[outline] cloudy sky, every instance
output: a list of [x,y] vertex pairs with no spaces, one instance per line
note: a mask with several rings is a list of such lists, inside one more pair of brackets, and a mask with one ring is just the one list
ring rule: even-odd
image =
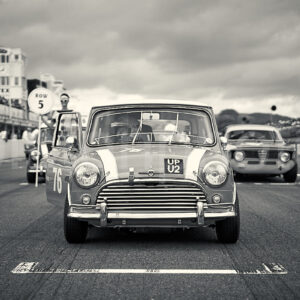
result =
[[58,79],[64,80],[66,87],[73,97],[73,104],[79,108],[123,98],[136,99],[187,99],[198,100],[212,105],[217,113],[226,108],[233,108],[241,112],[269,112],[272,104],[278,105],[278,113],[300,118],[300,0],[211,1],[191,0],[104,0],[86,1],[42,0],[0,0],[0,46],[23,49],[28,57],[27,70],[28,78],[38,78],[40,73],[51,73]]

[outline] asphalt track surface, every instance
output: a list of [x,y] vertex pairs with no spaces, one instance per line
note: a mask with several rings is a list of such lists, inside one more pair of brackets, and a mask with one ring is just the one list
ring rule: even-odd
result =
[[41,184],[36,188],[25,181],[25,162],[21,160],[0,162],[0,299],[199,299],[203,298],[212,299],[300,299],[300,176],[295,184],[285,184],[281,178],[255,178],[245,179],[237,184],[241,209],[241,232],[240,239],[236,244],[228,245],[217,242],[214,230],[207,228],[175,232],[168,230],[148,230],[144,232],[136,232],[90,229],[87,242],[80,245],[71,245],[66,242],[63,235],[62,211],[48,203],[45,196],[45,185]]

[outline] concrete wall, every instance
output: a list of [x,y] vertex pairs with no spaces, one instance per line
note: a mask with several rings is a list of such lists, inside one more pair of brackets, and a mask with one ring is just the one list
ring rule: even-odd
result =
[[0,139],[0,160],[11,158],[25,158],[24,149],[24,141],[19,139],[15,139],[9,140],[6,142],[4,140]]

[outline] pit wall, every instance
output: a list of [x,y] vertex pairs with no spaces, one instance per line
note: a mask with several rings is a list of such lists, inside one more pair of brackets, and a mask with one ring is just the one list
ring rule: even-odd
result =
[[7,140],[7,142],[3,141],[5,140],[0,139],[0,160],[15,158],[24,158],[25,160],[24,147],[24,141],[20,139],[15,139]]

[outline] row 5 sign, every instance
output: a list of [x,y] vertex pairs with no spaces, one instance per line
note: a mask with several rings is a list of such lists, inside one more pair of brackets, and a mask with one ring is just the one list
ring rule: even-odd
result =
[[32,91],[29,95],[28,100],[28,104],[30,108],[30,110],[40,115],[46,114],[47,113],[51,111],[53,104],[54,100],[53,99],[53,95],[51,91],[47,89],[43,88],[37,88]]

